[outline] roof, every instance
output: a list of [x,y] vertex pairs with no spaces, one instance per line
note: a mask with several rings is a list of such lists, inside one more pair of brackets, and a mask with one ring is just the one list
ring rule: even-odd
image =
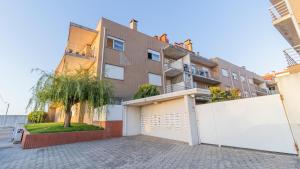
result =
[[122,102],[122,105],[129,106],[141,106],[145,105],[154,104],[160,102],[171,100],[183,97],[186,95],[195,95],[193,96],[202,95],[208,95],[210,94],[209,91],[208,91],[204,89],[195,88],[193,89],[185,90],[169,93],[164,94],[150,97],[138,99]]

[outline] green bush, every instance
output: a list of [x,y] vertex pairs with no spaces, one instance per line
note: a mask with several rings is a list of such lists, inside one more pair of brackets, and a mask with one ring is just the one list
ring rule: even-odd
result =
[[46,122],[47,114],[46,112],[40,111],[34,111],[30,113],[29,113],[28,117],[28,121],[32,123],[41,123]]
[[140,86],[138,90],[134,96],[134,99],[136,99],[148,97],[153,96],[161,94],[160,93],[159,89],[155,86],[150,84],[145,84],[141,86]]
[[209,90],[210,88],[211,98],[211,102],[218,102],[222,101],[231,100],[239,99],[240,97],[240,91],[237,89],[224,90],[219,87],[210,87]]

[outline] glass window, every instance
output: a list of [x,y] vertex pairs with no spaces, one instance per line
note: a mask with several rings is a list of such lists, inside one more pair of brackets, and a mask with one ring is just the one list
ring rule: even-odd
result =
[[245,81],[245,77],[244,76],[240,76],[241,81],[245,82],[243,81]]
[[225,69],[221,69],[222,73],[223,76],[228,77],[229,75],[227,70]]
[[233,79],[238,80],[238,75],[237,74],[233,72],[232,75]]
[[117,66],[108,64],[105,64],[105,77],[113,79],[122,80],[124,80],[124,68],[122,67]]
[[119,51],[124,51],[124,41],[121,40],[113,37],[108,36],[107,41],[107,47],[109,47],[115,49]]
[[157,86],[161,86],[162,84],[161,80],[161,76],[159,75],[154,74],[150,73],[148,73],[149,84],[156,85]]
[[152,50],[148,49],[148,59],[150,59],[156,61],[160,61],[160,53]]
[[254,84],[253,79],[248,79],[248,80],[250,84]]
[[124,43],[120,41],[116,40],[114,40],[114,44],[113,48],[120,51],[124,51]]

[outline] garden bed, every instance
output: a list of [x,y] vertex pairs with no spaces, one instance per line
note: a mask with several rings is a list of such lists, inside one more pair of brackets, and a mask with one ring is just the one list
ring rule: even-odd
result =
[[104,128],[96,126],[76,123],[72,123],[70,128],[63,128],[63,123],[46,123],[26,125],[25,130],[22,141],[22,147],[25,149],[44,147],[55,145],[65,144],[78,142],[98,140],[116,137],[122,137],[122,121],[106,121],[104,122],[99,122],[99,124],[104,124]]
[[32,134],[43,133],[52,133],[65,132],[84,131],[99,130],[103,130],[103,128],[98,126],[90,125],[82,123],[73,123],[72,122],[71,127],[65,128],[63,123],[39,123],[35,124],[31,124],[25,125],[25,129]]

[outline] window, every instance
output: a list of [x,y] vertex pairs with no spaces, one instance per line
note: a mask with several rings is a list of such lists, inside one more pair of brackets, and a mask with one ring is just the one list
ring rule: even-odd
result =
[[253,79],[248,79],[248,80],[250,84],[254,84]]
[[249,93],[246,91],[244,91],[244,97],[249,97]]
[[149,84],[156,85],[157,86],[161,86],[162,85],[161,82],[161,76],[159,75],[154,74],[150,73],[148,73]]
[[108,36],[107,39],[107,47],[109,47],[119,51],[124,51],[124,41],[110,36]]
[[108,64],[105,64],[105,77],[113,79],[122,80],[124,80],[124,68],[122,67],[117,66]]
[[196,74],[197,70],[196,72],[196,66],[193,64],[191,64],[191,70],[192,74]]
[[230,76],[229,75],[227,70],[225,69],[220,70],[222,71],[222,75],[226,77]]
[[233,72],[232,75],[233,79],[238,80],[238,75],[237,74]]
[[205,77],[210,77],[210,73],[208,68],[204,67],[202,67],[202,69],[205,75]]
[[148,59],[150,59],[156,61],[160,61],[160,53],[152,50],[148,49]]
[[245,77],[244,76],[240,76],[241,81],[244,82],[245,81]]

